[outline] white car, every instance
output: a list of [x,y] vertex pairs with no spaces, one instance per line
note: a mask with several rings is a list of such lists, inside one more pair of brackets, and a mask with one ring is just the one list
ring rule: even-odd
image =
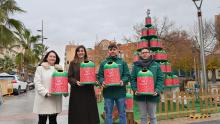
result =
[[18,95],[22,92],[20,91],[22,91],[26,92],[28,88],[28,86],[27,82],[25,82],[21,81],[17,75],[3,75],[5,76],[1,75],[0,78],[0,79],[11,80],[12,80],[13,88],[13,94]]

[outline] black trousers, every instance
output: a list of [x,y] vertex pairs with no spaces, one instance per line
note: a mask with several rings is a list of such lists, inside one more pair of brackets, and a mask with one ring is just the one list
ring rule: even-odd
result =
[[49,124],[57,124],[57,119],[56,121],[57,115],[58,114],[52,114],[48,115],[39,115],[39,119],[38,124],[46,124],[47,120],[48,116],[49,118]]

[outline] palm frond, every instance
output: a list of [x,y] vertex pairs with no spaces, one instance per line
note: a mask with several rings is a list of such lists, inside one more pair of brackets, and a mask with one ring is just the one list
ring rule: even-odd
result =
[[21,8],[17,6],[17,4],[15,0],[2,0],[0,6],[1,9],[4,10],[4,11],[7,15],[17,13],[25,12],[25,11],[21,9]]
[[5,47],[16,42],[17,40],[18,42],[18,38],[14,35],[14,32],[13,32],[9,29],[3,25],[0,25],[0,45],[5,46]]
[[19,32],[22,32],[24,30],[24,26],[22,22],[18,20],[14,19],[9,19],[6,21],[6,25],[10,26],[9,27],[9,28],[15,29]]

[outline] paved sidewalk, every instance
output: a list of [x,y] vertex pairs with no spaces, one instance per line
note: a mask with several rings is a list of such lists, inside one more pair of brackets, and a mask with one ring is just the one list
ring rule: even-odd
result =
[[158,124],[220,124],[220,113],[216,113],[218,114],[211,114],[211,117],[203,119],[196,119],[186,118],[188,117],[174,119],[166,120],[162,120],[158,121]]
[[[32,112],[33,107],[34,95],[34,91],[30,91],[27,93],[25,93],[18,96],[15,96],[5,97],[5,101],[1,107],[0,105],[0,124],[36,124],[38,119],[37,115]],[[194,120],[196,119],[186,118],[181,118],[166,120],[162,120],[158,121],[158,124],[220,124],[220,113],[216,114],[211,114],[211,117],[209,118]],[[67,97],[68,98],[63,98],[63,112],[59,114],[57,119],[58,123],[59,124],[67,124],[68,122],[68,102],[69,98]],[[102,121],[101,117],[100,120]]]
[[[26,92],[28,93],[23,93],[18,96],[9,96],[11,97],[5,96],[4,98],[5,100],[2,106],[0,106],[0,124],[37,124],[38,120],[38,116],[32,112],[33,108],[34,96],[34,90],[30,91]],[[63,109],[62,113],[59,114],[57,120],[58,124],[67,124],[68,118],[67,119],[68,111],[68,96],[66,99],[64,96],[63,101]]]

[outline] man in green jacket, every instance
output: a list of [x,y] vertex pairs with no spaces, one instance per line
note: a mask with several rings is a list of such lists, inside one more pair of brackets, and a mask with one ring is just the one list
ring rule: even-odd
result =
[[[126,85],[129,80],[129,77],[130,75],[127,63],[120,58],[118,56],[118,48],[116,44],[110,44],[108,47],[108,53],[109,57],[106,58],[100,65],[99,71],[98,74],[98,80],[101,84],[103,87],[104,106],[105,111],[106,115],[105,123],[108,124],[113,124],[112,116],[114,104],[115,101],[119,114],[119,123],[122,124],[126,124]],[[104,80],[104,65],[109,62],[115,62],[119,67],[120,73],[120,77],[121,81],[120,82],[120,86],[106,86]],[[117,83],[116,81],[115,83]]]
[[[156,105],[158,101],[159,103],[160,98],[160,94],[163,89],[163,87],[164,77],[159,64],[154,60],[150,51],[146,48],[145,48],[140,51],[140,55],[139,56],[140,60],[136,62],[134,62],[133,67],[131,74],[131,87],[134,92],[134,98],[137,102],[137,106],[138,105],[141,117],[141,124],[146,124],[147,120],[147,113],[149,113],[150,117],[150,124],[155,124],[157,123],[156,116]],[[138,72],[142,70],[145,68],[153,73],[154,85],[154,91],[155,91],[153,95],[138,95],[136,91],[137,91],[137,76]]]

